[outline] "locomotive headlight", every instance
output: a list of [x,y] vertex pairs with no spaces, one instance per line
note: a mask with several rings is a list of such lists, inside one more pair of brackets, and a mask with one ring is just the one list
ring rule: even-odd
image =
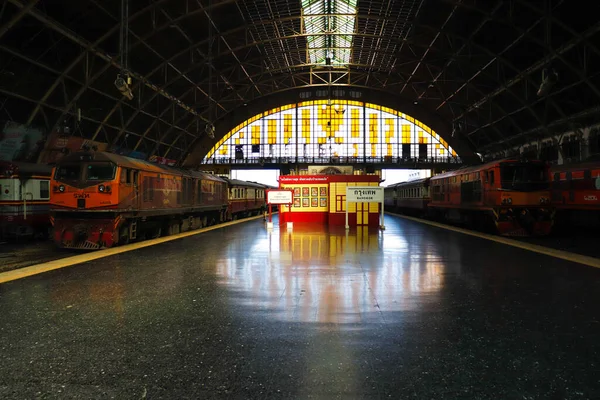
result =
[[108,185],[106,187],[106,192],[109,193],[111,192],[111,187],[112,186]]
[[105,186],[103,185],[99,185],[98,189],[100,193],[101,191],[102,193],[105,192]]
[[65,189],[64,185],[60,185],[58,188],[59,192],[64,192],[65,190]]
[[512,198],[508,198],[507,200],[508,204],[512,204]]

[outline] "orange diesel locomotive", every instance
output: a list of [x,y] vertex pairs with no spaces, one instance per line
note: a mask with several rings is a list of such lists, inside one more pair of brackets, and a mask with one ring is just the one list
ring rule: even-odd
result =
[[131,240],[176,233],[198,228],[226,220],[228,216],[227,185],[226,181],[214,175],[178,169],[104,152],[83,152],[69,155],[61,159],[54,169],[51,184],[51,215],[54,242],[60,247],[86,249],[99,249],[127,243]]
[[428,205],[429,212],[449,220],[470,223],[480,228],[485,228],[489,225],[494,226],[498,233],[505,235],[519,236],[530,235],[546,235],[550,233],[554,218],[554,210],[550,203],[549,177],[549,167],[542,161],[527,161],[516,159],[505,159],[436,175],[430,179],[431,201]]

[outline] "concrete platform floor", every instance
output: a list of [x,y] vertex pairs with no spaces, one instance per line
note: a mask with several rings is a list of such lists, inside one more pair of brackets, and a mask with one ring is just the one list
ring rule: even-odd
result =
[[296,226],[291,234],[277,226],[268,234],[262,221],[253,221],[0,285],[0,399],[150,399],[381,398],[410,399],[600,399],[600,270],[386,215],[385,232],[362,230],[325,232]]

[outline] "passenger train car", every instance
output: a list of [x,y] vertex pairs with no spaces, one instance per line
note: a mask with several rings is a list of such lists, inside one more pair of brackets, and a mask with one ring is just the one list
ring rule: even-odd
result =
[[267,186],[262,184],[234,179],[222,178],[228,183],[229,215],[230,219],[234,219],[258,215],[265,211],[266,192]]
[[591,226],[600,224],[600,160],[589,160],[572,164],[555,166],[551,167],[550,174],[552,180],[551,185],[551,195],[552,203],[557,211],[557,221],[563,225],[586,226]]
[[38,234],[47,236],[50,226],[49,210],[50,192],[50,178],[52,167],[30,163],[0,161],[0,238],[4,239],[26,237],[32,237]]
[[430,183],[431,192],[430,213],[450,220],[471,223],[480,228],[486,228],[488,223],[493,223],[493,227],[499,234],[513,236],[548,235],[552,230],[554,211],[550,203],[549,179],[549,167],[543,161],[529,161],[517,159],[504,159],[440,174],[431,178]]
[[[69,155],[61,159],[54,169],[51,184],[51,219],[53,226],[53,240],[59,247],[85,249],[99,249],[127,243],[131,240],[158,237],[165,234],[169,235],[229,220],[236,216],[261,212],[265,208],[263,195],[262,202],[255,197],[262,195],[256,184],[229,181],[211,174],[169,167],[105,152],[83,152]],[[237,196],[231,203],[229,198],[230,194]],[[244,205],[236,205],[244,199]]]
[[384,188],[384,205],[386,210],[390,210],[416,216],[423,217],[427,216],[428,205],[431,199],[429,185],[430,178],[426,178],[390,185]]

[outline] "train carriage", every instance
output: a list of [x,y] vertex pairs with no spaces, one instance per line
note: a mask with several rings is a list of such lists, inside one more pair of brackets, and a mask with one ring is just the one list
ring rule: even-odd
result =
[[37,234],[47,235],[50,227],[49,209],[50,205],[50,178],[52,167],[38,164],[19,162],[10,162],[0,161],[0,238],[10,238],[31,237]]
[[429,186],[430,178],[424,178],[390,185],[384,189],[384,201],[385,209],[389,210],[417,216],[426,216],[430,197]]
[[174,234],[226,220],[227,204],[227,182],[214,175],[163,166],[106,152],[84,152],[70,155],[61,159],[54,169],[51,184],[52,189],[51,206],[54,242],[60,247],[90,249],[97,249],[127,243],[131,240],[146,237],[157,237],[163,234]]
[[229,219],[235,219],[254,215],[258,215],[264,212],[266,208],[266,185],[234,179],[223,178],[227,181],[228,187],[229,206],[228,213]]
[[550,203],[550,195],[548,178],[549,168],[544,162],[515,159],[505,159],[477,166],[468,167],[440,174],[430,178],[431,200],[428,206],[432,214],[451,220],[473,224],[480,228],[487,228],[488,221],[499,234],[518,236],[549,234],[553,226],[554,210]]

